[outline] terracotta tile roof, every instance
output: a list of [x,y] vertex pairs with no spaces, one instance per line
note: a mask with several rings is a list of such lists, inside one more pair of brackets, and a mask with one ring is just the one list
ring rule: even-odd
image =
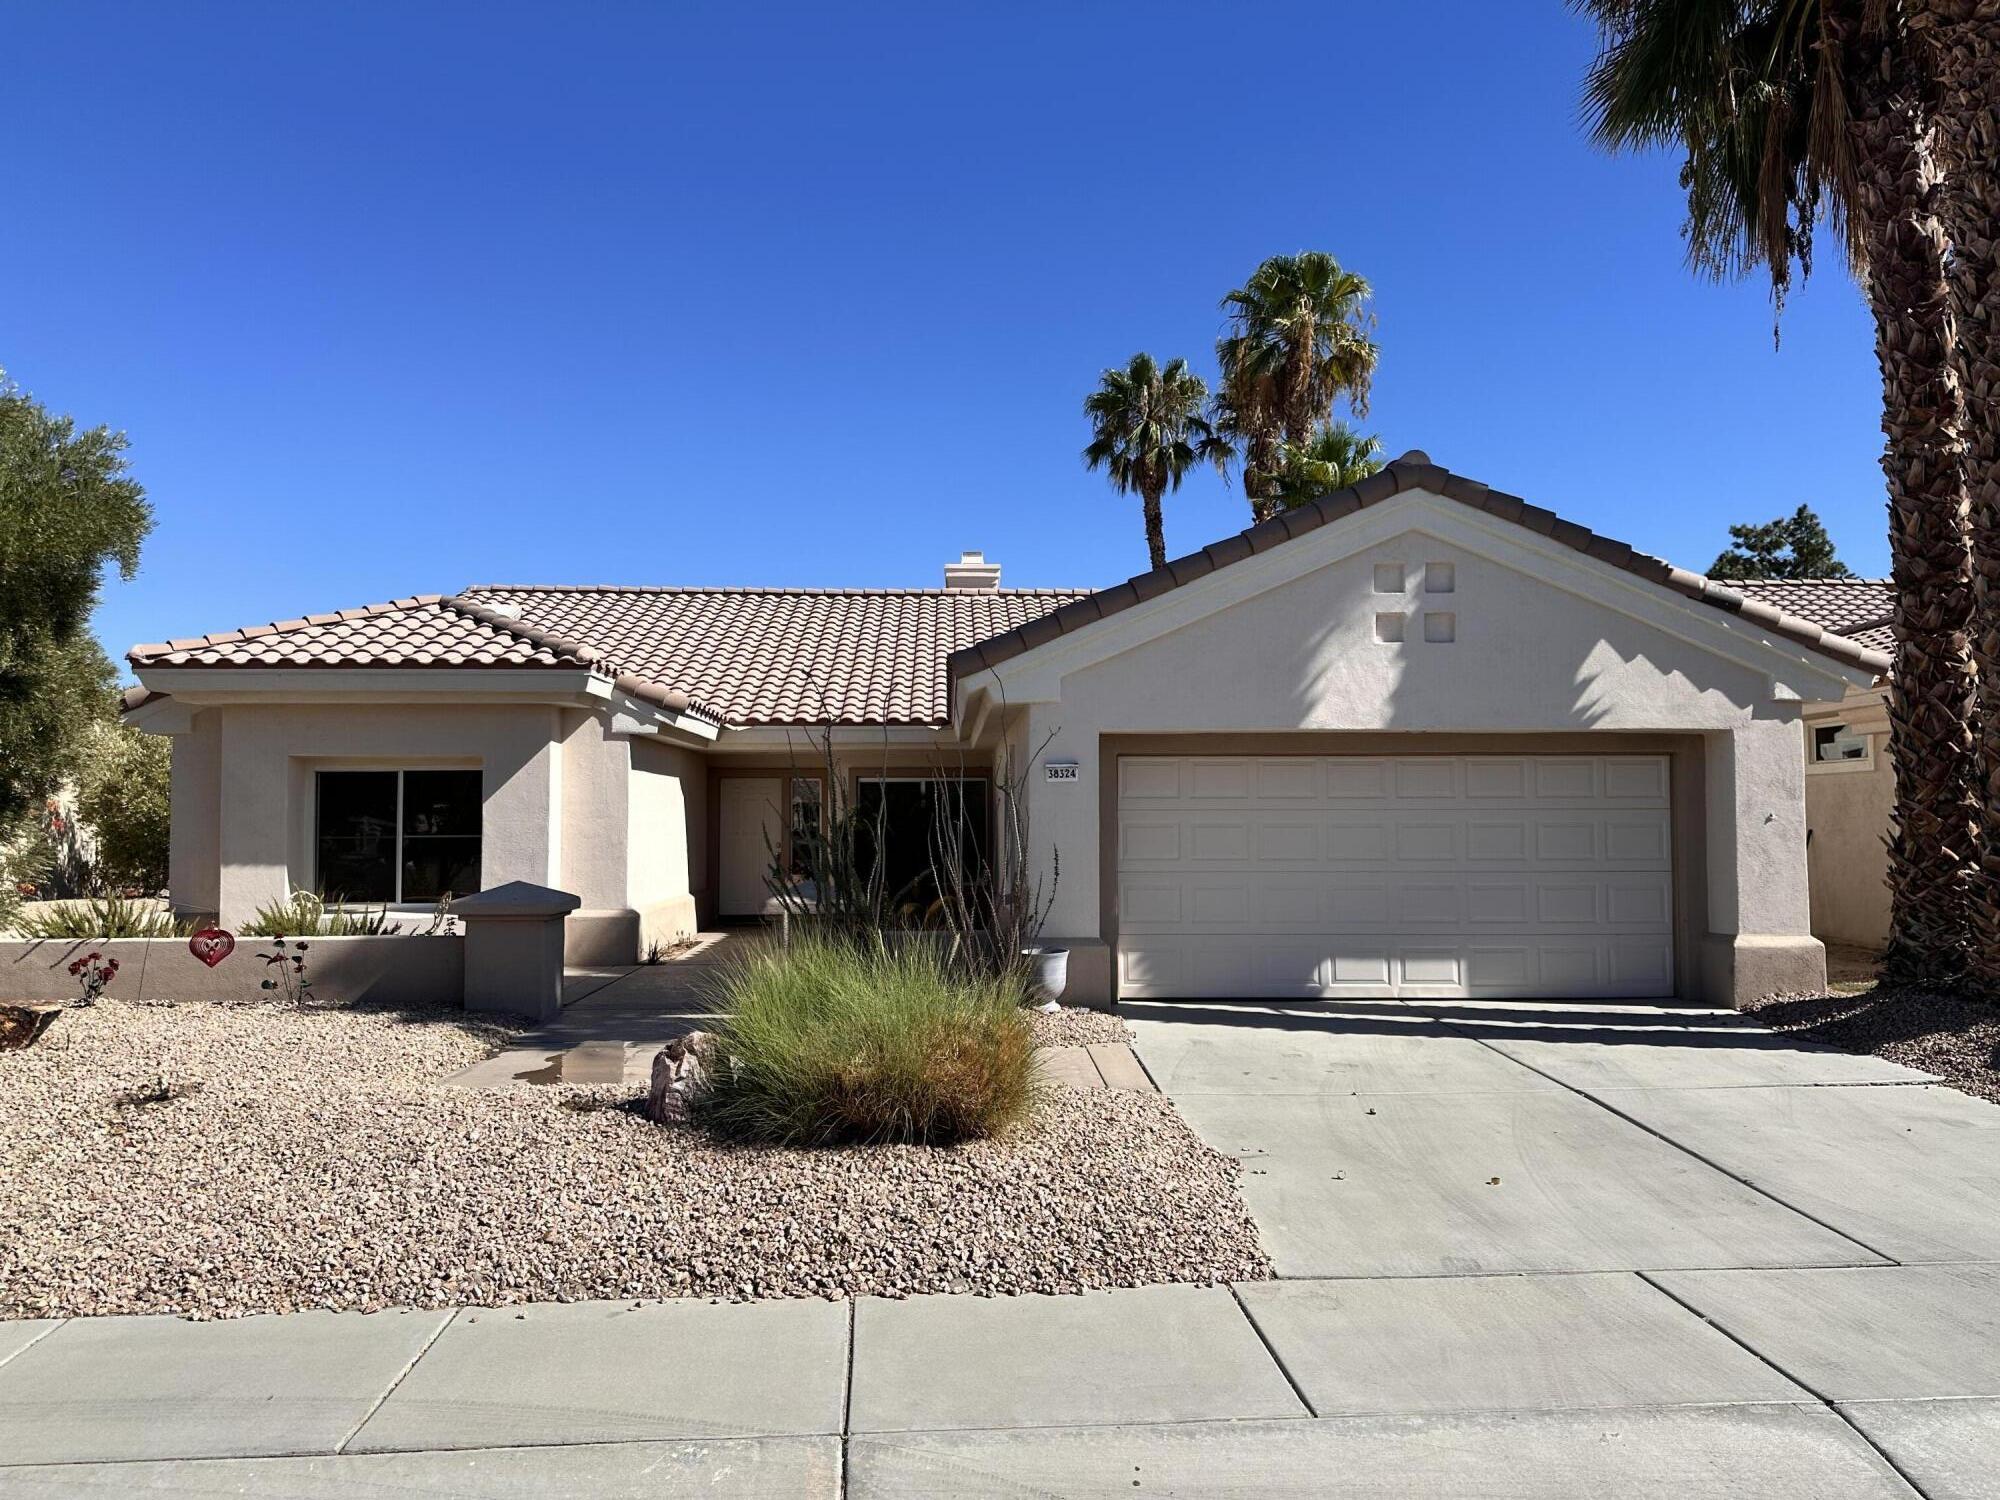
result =
[[393,668],[484,667],[583,669],[612,678],[627,693],[678,712],[690,709],[688,695],[623,669],[592,648],[512,616],[508,611],[452,596],[424,595],[209,635],[135,646],[126,654],[133,667],[184,666],[291,668]]
[[465,590],[462,601],[518,611],[520,621],[591,644],[606,658],[652,681],[672,684],[729,724],[842,723],[940,725],[948,721],[950,702],[946,663],[950,653],[1033,620],[1087,595],[1081,590],[852,590],[484,586]]
[[1728,613],[1846,664],[1885,674],[1891,662],[1887,653],[1848,639],[1768,601],[1752,597],[1572,523],[1547,510],[1434,465],[1424,453],[1413,449],[1370,477],[1249,528],[1117,586],[1072,601],[1038,619],[954,653],[949,666],[954,678],[996,666],[1041,644],[1384,501],[1406,490],[1420,489],[1449,498],[1552,539],[1596,559]]
[[622,690],[648,701],[730,724],[839,723],[942,725],[950,713],[946,660],[952,651],[1020,625],[1082,596],[1078,590],[848,590],[488,586],[451,596],[423,595],[362,608],[132,648],[127,657],[135,667],[440,667],[585,668],[613,678]]
[[286,668],[320,666],[579,666],[579,660],[452,607],[441,595],[425,595],[214,634],[135,646],[127,657],[136,666],[242,666]]
[[1895,606],[1892,580],[1851,578],[1731,580],[1727,586],[1750,598],[1757,599],[1867,647],[1893,655],[1894,639],[1891,623]]

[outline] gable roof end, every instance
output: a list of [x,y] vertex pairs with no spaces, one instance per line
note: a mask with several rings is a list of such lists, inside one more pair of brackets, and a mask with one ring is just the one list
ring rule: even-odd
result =
[[1414,449],[1360,482],[1278,515],[1117,586],[1064,605],[1042,618],[951,654],[948,667],[953,680],[1001,664],[1051,640],[1409,491],[1424,490],[1521,526],[1607,564],[1743,619],[1842,663],[1881,674],[1888,672],[1891,657],[1776,607],[1575,524],[1547,510],[1437,466],[1422,452]]

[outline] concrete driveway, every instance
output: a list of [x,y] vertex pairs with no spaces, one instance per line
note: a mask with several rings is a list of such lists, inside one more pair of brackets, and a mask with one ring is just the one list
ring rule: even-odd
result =
[[1021,1496],[1730,1497],[1972,1497],[2000,1493],[2000,1111],[1890,1064],[1809,1050],[1715,1014],[1495,1005],[1383,1005],[1335,1007],[1132,1006],[1139,1058],[1202,1134],[1245,1160],[1244,1186],[1280,1279],[1231,1287],[1152,1287],[1068,1297],[573,1305],[365,1315],[312,1313],[203,1324],[153,1317],[0,1324],[0,1497],[128,1496]]

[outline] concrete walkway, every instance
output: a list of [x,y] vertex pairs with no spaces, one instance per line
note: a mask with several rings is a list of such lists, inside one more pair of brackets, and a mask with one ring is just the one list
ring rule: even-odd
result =
[[145,1318],[0,1325],[0,1496],[169,1495],[1436,1496],[1992,1496],[2000,1469],[2000,1111],[1885,1063],[1808,1050],[1716,1015],[1611,1009],[1387,1004],[1321,1007],[1132,1006],[1144,1068],[1212,1143],[1245,1159],[1245,1192],[1282,1279],[1232,1288],[1158,1287],[1083,1296],[723,1305],[600,1303],[447,1313],[307,1314],[212,1324]]

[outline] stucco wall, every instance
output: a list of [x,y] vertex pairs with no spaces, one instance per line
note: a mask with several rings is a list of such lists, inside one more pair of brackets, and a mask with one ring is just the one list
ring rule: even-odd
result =
[[[1053,785],[1038,773],[1028,782],[1036,841],[1060,849],[1061,880],[1047,932],[1086,946],[1115,940],[1115,913],[1103,911],[1099,744],[1102,735],[1308,731],[1510,733],[1601,731],[1696,732],[1706,737],[1704,809],[1707,956],[1699,975],[1682,974],[1681,984],[1722,1000],[1740,998],[1742,983],[1808,983],[1824,956],[1809,934],[1798,702],[1780,701],[1769,671],[1718,653],[1694,629],[1679,631],[1607,607],[1589,594],[1558,587],[1538,567],[1512,565],[1445,535],[1410,530],[1227,603],[1227,590],[1214,589],[1203,614],[1198,584],[1157,601],[1161,634],[1109,620],[1076,637],[1077,666],[1059,673],[1069,642],[1018,658],[996,674],[1016,703],[1028,696],[1023,733],[1030,745],[1057,734],[1042,758],[1079,761],[1078,780]],[[1424,614],[1452,614],[1450,642],[1425,640]],[[1451,593],[1425,593],[1425,572],[1440,563],[1451,567]],[[1405,615],[1402,642],[1379,640],[1376,616]],[[1377,566],[1402,572],[1402,589],[1378,591]],[[1103,660],[1087,660],[1091,646],[1122,645],[1121,631],[1132,644]],[[1825,674],[1807,666],[1802,677],[1824,684]],[[1338,754],[1331,737],[1313,748]]]
[[[0,992],[13,1001],[42,1002],[74,999],[80,987],[66,967],[77,956],[95,951],[120,963],[106,993],[125,1000],[250,1002],[262,998],[260,986],[269,971],[262,957],[270,946],[256,939],[242,938],[234,952],[212,970],[190,953],[185,939],[0,940]],[[309,946],[309,974],[316,999],[322,1002],[458,1004],[463,990],[464,938],[409,936],[316,937]]]
[[[202,710],[191,732],[177,737],[174,789],[177,805],[184,785],[194,792],[185,811],[176,805],[171,884],[174,905],[181,910],[218,913],[225,925],[240,925],[262,905],[283,900],[292,889],[315,887],[312,779],[315,770],[345,767],[476,767],[482,771],[483,818],[482,879],[490,886],[517,879],[552,885],[561,878],[561,763],[556,751],[558,709],[537,705],[338,704],[329,705],[244,704]],[[210,843],[205,799],[213,785],[216,835]]]
[[698,932],[697,902],[705,896],[707,767],[702,756],[682,747],[635,739],[631,744],[630,800],[628,809],[629,903],[640,914],[640,949],[652,942],[671,943],[677,936]]
[[176,739],[171,883],[174,904],[182,911],[216,914],[233,927],[294,889],[314,887],[314,771],[340,767],[416,768],[458,766],[482,771],[482,881],[487,887],[518,879],[571,891],[583,904],[567,925],[576,962],[634,962],[648,938],[695,930],[694,884],[705,876],[706,765],[698,752],[614,732],[609,712],[517,704],[452,706],[399,703],[319,705],[242,704],[202,710]]
[[[1823,940],[1879,949],[1887,940],[1890,914],[1886,845],[1894,796],[1894,779],[1887,748],[1887,721],[1879,689],[1850,695],[1843,703],[1809,707],[1802,732],[1806,815],[1810,836],[1807,853],[1812,905],[1812,931]],[[1864,767],[1812,766],[1811,729],[1815,724],[1841,723],[1870,739],[1870,764]]]

